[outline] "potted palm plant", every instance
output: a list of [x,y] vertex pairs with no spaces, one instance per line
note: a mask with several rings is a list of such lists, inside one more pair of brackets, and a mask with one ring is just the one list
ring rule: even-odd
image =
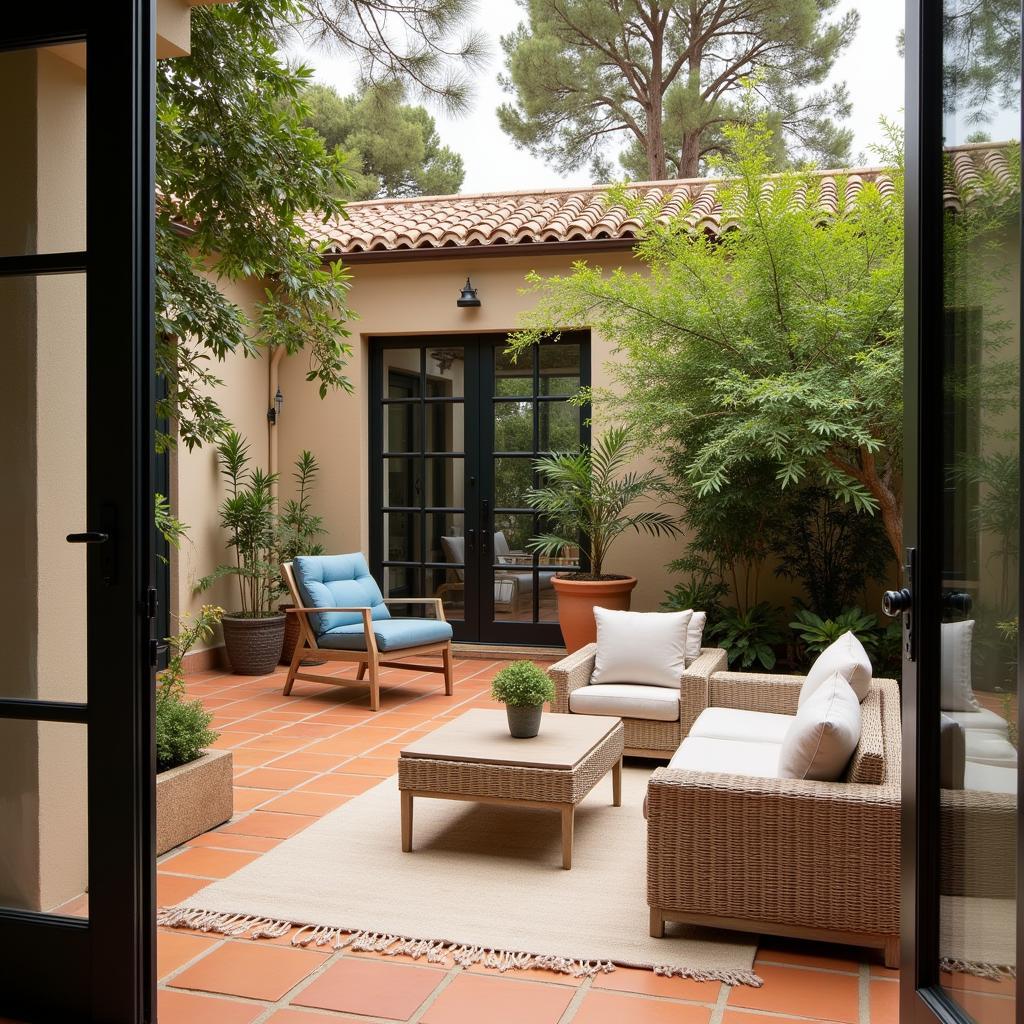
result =
[[669,490],[663,478],[653,470],[638,472],[627,470],[638,450],[625,429],[616,426],[599,437],[590,448],[545,456],[533,462],[543,485],[528,492],[527,505],[539,512],[549,531],[532,538],[526,546],[541,557],[555,557],[581,543],[589,558],[589,569],[558,574],[551,580],[557,594],[559,622],[567,649],[571,652],[595,640],[596,630],[593,607],[628,609],[636,577],[604,572],[608,550],[617,537],[628,529],[656,536],[679,533],[677,518],[659,510],[628,511],[639,499]]
[[226,649],[233,672],[260,676],[274,671],[281,655],[286,616],[273,605],[280,588],[280,567],[277,555],[278,520],[273,489],[277,476],[250,466],[249,446],[237,431],[231,430],[217,446],[222,475],[227,480],[228,494],[219,509],[220,524],[229,534],[228,546],[234,553],[234,562],[219,565],[210,575],[200,579],[197,590],[206,591],[222,578],[235,577],[238,589],[238,608],[221,617]]

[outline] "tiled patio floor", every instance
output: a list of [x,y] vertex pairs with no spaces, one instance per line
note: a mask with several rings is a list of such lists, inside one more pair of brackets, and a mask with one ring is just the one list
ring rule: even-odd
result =
[[[326,1024],[330,1021],[394,1021],[429,1024],[713,1024],[779,1024],[783,1021],[829,1020],[851,1024],[896,1024],[899,973],[883,969],[874,953],[765,939],[755,965],[766,984],[760,989],[658,977],[647,971],[619,970],[584,982],[541,971],[499,974],[481,969],[446,969],[377,954],[292,948],[287,937],[275,941],[235,939],[160,929],[159,944],[160,1024]],[[490,681],[502,662],[460,659],[457,664],[455,697],[445,698],[437,676],[388,669],[381,711],[373,716],[365,707],[366,689],[297,683],[291,697],[280,696],[283,675],[255,678],[204,672],[190,678],[189,689],[215,713],[220,747],[231,747],[235,757],[235,817],[232,822],[160,858],[158,878],[161,905],[185,898],[214,879],[228,875],[394,771],[400,745],[472,706],[487,706]],[[338,678],[355,675],[352,669],[339,669]]]

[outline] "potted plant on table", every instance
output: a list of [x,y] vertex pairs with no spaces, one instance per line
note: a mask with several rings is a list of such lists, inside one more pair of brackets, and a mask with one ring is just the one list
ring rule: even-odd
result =
[[511,663],[496,674],[492,684],[491,698],[505,704],[510,734],[516,738],[533,738],[539,733],[543,704],[554,699],[555,693],[553,683],[545,672],[532,662],[524,660]]
[[286,616],[273,605],[280,592],[280,565],[278,559],[278,519],[273,488],[278,476],[249,466],[249,446],[237,431],[231,430],[217,446],[222,474],[228,482],[228,495],[219,508],[220,524],[229,534],[228,546],[234,551],[234,562],[222,565],[198,582],[198,590],[205,591],[222,578],[236,577],[238,587],[238,609],[222,615],[222,622],[226,651],[233,671],[240,674],[261,675],[274,671],[281,655]]
[[170,654],[168,667],[157,676],[155,703],[156,746],[157,760],[156,797],[157,854],[161,854],[230,819],[233,813],[233,780],[231,751],[206,749],[217,740],[217,733],[210,730],[212,717],[199,700],[186,700],[184,672],[184,658],[196,642],[210,640],[223,609],[205,604],[199,615],[185,621],[178,635],[167,638]]
[[526,503],[540,513],[550,531],[531,539],[526,546],[541,557],[555,557],[581,543],[589,555],[589,571],[559,573],[551,580],[558,597],[559,624],[568,650],[572,652],[595,640],[596,632],[593,607],[628,610],[636,577],[604,572],[605,559],[613,541],[628,529],[656,536],[679,533],[678,519],[662,511],[628,511],[640,498],[669,491],[663,478],[652,469],[641,473],[626,470],[639,451],[624,428],[615,427],[600,436],[589,449],[548,455],[533,462],[543,486],[527,492]]

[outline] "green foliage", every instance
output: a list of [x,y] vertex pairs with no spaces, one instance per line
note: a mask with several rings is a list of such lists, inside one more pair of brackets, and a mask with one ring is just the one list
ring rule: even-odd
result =
[[[283,346],[290,355],[304,349],[309,358],[308,380],[318,383],[321,397],[333,389],[352,390],[344,368],[351,353],[345,321],[348,278],[337,262],[323,267],[320,249],[311,244],[300,216],[323,219],[340,213],[339,191],[348,183],[340,156],[327,152],[320,136],[302,123],[308,111],[300,100],[312,72],[302,65],[288,66],[278,57],[276,33],[281,22],[301,18],[306,8],[296,0],[242,0],[229,4],[193,8],[190,56],[158,62],[156,176],[159,201],[156,231],[157,372],[167,383],[167,397],[158,402],[157,415],[172,425],[157,437],[160,450],[173,446],[176,435],[189,449],[221,438],[229,424],[213,393],[222,383],[213,366],[233,352],[251,356],[268,347]],[[216,282],[261,277],[270,282],[251,319]]]
[[555,695],[554,686],[548,675],[533,662],[525,660],[513,662],[498,672],[493,680],[491,694],[493,699],[512,707],[538,706],[553,699]]
[[798,487],[784,504],[770,539],[771,546],[779,561],[775,571],[777,575],[800,582],[805,591],[809,606],[827,619],[838,616],[842,609],[852,607],[868,582],[884,580],[891,565],[892,553],[878,518],[864,513],[837,499],[825,487]]
[[874,615],[864,612],[858,607],[844,609],[834,617],[824,618],[807,609],[798,609],[794,614],[796,619],[788,625],[798,634],[806,654],[815,656],[848,632],[852,632],[870,654],[878,645],[879,640],[877,619]]
[[526,492],[526,504],[538,511],[550,531],[533,538],[527,544],[528,549],[542,556],[557,556],[566,548],[576,547],[582,534],[588,546],[591,571],[594,576],[602,577],[605,557],[612,542],[627,529],[655,536],[678,533],[677,519],[661,511],[628,512],[629,508],[640,499],[664,491],[664,481],[654,470],[640,473],[626,470],[638,451],[625,428],[615,427],[598,437],[590,448],[582,448],[576,452],[548,455],[535,460],[534,466],[544,486]]
[[328,85],[311,85],[302,96],[309,110],[304,123],[318,132],[330,150],[341,149],[350,181],[345,194],[352,199],[452,194],[458,192],[464,178],[464,165],[460,155],[441,143],[434,120],[422,106],[412,106],[404,103],[404,89],[398,82],[374,88],[362,95],[341,97]]
[[705,631],[707,635],[726,651],[729,665],[747,669],[757,664],[768,670],[774,668],[777,659],[774,647],[783,642],[784,636],[779,626],[780,609],[762,601],[744,612],[734,608],[723,609],[719,622]]
[[178,635],[167,638],[170,651],[169,666],[157,677],[156,694],[156,743],[158,771],[165,771],[197,759],[205,748],[216,741],[218,734],[209,729],[212,717],[199,700],[185,701],[184,658],[196,642],[212,639],[215,626],[220,620],[224,610],[212,605],[204,605],[198,617],[185,620]]
[[[181,541],[187,538],[189,526],[172,515],[169,499],[164,495],[158,492],[154,496],[154,522],[157,530],[170,547],[176,550],[180,549]],[[166,562],[165,556],[160,555],[161,560]]]
[[297,555],[320,555],[324,553],[324,547],[317,539],[324,534],[323,517],[312,512],[311,493],[319,468],[317,458],[308,450],[303,450],[295,460],[295,471],[293,475],[298,487],[298,498],[286,500],[278,517],[277,540],[277,559],[279,564],[286,561],[292,561]]
[[220,526],[229,534],[228,546],[234,551],[234,563],[221,565],[198,582],[197,589],[204,592],[220,579],[232,576],[237,578],[239,593],[239,616],[258,618],[274,614],[272,602],[280,587],[280,575],[276,505],[272,489],[277,480],[277,474],[268,474],[261,467],[250,468],[249,446],[237,431],[230,430],[217,446],[221,472],[228,485],[228,494],[219,507]]
[[735,140],[723,129],[731,123],[750,123],[753,109],[743,96],[747,82],[754,81],[760,113],[776,131],[772,160],[782,166],[786,160],[813,156],[832,167],[846,162],[853,133],[841,123],[851,112],[845,85],[826,86],[833,64],[855,35],[859,17],[854,10],[833,21],[839,0],[722,0],[713,4],[674,0],[609,4],[603,0],[519,0],[525,12],[525,22],[501,40],[506,60],[501,83],[515,100],[498,108],[499,122],[515,143],[566,172],[593,163],[595,175],[607,181],[611,169],[606,159],[609,141],[627,145],[620,159],[629,174],[642,180],[698,176],[714,154],[731,152]]
[[569,277],[529,277],[538,302],[511,343],[515,351],[554,331],[587,324],[601,335],[618,339],[618,358],[607,366],[614,386],[600,396],[623,417],[669,470],[681,503],[743,490],[747,475],[758,488],[767,468],[767,485],[746,497],[770,508],[794,484],[815,483],[861,512],[879,514],[894,554],[902,554],[902,445],[903,177],[898,134],[893,135],[891,190],[866,182],[848,202],[840,180],[837,213],[824,224],[819,205],[821,180],[812,174],[789,172],[768,178],[773,141],[766,124],[725,128],[732,150],[719,191],[723,222],[737,226],[715,240],[690,228],[688,205],[666,225],[623,189],[616,194],[644,223],[636,253],[645,270],[634,273],[577,263]]
[[[706,629],[721,620],[723,609],[722,603],[729,593],[729,587],[720,579],[716,579],[706,567],[694,564],[692,573],[686,582],[677,583],[671,590],[667,591],[661,607],[668,611],[683,611],[691,609],[706,612]],[[687,571],[679,568],[680,563],[674,563],[669,567],[679,571]]]

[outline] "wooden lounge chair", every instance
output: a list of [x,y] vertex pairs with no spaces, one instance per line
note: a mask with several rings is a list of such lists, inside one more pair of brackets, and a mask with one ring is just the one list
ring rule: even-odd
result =
[[[361,553],[326,556],[301,556],[281,567],[295,607],[290,611],[298,617],[299,635],[282,694],[289,695],[296,679],[332,685],[349,685],[351,681],[298,670],[302,661],[312,655],[319,660],[358,663],[358,680],[369,677],[371,711],[380,710],[379,668],[396,667],[444,674],[446,695],[453,694],[451,647],[452,628],[446,621],[440,598],[384,598]],[[392,617],[387,605],[432,605],[436,617]],[[410,663],[404,659],[439,655],[442,664]]]

